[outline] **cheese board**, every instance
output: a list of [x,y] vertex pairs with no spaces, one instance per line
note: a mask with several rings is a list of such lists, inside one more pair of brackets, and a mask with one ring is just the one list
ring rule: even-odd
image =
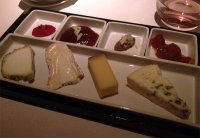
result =
[[[176,124],[176,126],[183,130],[191,129],[190,132],[195,132],[194,135],[200,127],[200,117],[199,119],[200,112],[199,108],[200,103],[198,101],[200,85],[200,68],[198,64],[199,36],[197,33],[177,32],[181,35],[185,36],[183,37],[191,36],[193,47],[189,47],[190,43],[186,46],[185,54],[187,51],[194,52],[186,56],[194,56],[191,64],[168,60],[145,56],[145,51],[148,51],[147,38],[150,43],[151,34],[149,32],[157,27],[148,26],[115,21],[113,21],[106,19],[100,19],[92,17],[88,17],[66,13],[59,13],[67,16],[65,22],[54,37],[49,38],[35,37],[24,34],[18,34],[14,31],[20,24],[20,20],[25,22],[28,16],[34,11],[38,11],[38,9],[32,9],[31,11],[19,18],[19,19],[6,33],[1,39],[0,49],[1,53],[1,69],[2,67],[3,58],[14,50],[22,47],[26,45],[30,46],[33,50],[35,54],[35,79],[33,83],[29,83],[22,81],[17,81],[10,79],[4,77],[2,73],[0,74],[2,84],[11,85],[13,88],[18,86],[24,95],[23,89],[27,89],[31,92],[25,94],[33,98],[39,93],[41,100],[47,98],[57,97],[61,99],[67,99],[72,102],[70,105],[75,107],[72,112],[86,117],[93,118],[98,121],[107,122],[111,123],[113,119],[120,121],[113,124],[123,128],[135,130],[136,127],[125,125],[125,123],[132,120],[133,121],[134,116],[139,116],[139,120],[143,119],[147,121],[154,120],[159,123],[156,125],[164,125],[166,128],[165,122],[168,125]],[[178,95],[186,101],[191,111],[190,117],[186,120],[181,119],[143,97],[127,87],[127,76],[132,72],[138,69],[151,64],[155,64],[159,66],[162,72],[162,75],[168,78],[176,88]],[[49,72],[45,57],[45,51],[50,45],[57,43],[63,43],[68,46],[81,69],[84,74],[84,77],[78,84],[66,86],[56,90],[48,89],[47,86]],[[106,55],[109,64],[118,82],[118,94],[101,99],[98,95],[95,85],[88,67],[88,58],[99,54],[103,54]],[[107,41],[116,42],[111,36],[108,40],[103,37],[112,33],[115,39],[115,35],[131,33],[129,27],[127,28],[130,24],[135,27],[132,31],[137,33],[131,36],[136,37],[149,37],[142,39],[136,39],[136,40],[144,41],[141,54],[128,53],[105,48]],[[61,41],[59,38],[66,28],[79,25],[84,26],[88,25],[99,34],[99,39],[94,47],[87,46],[74,43]],[[155,132],[140,127],[139,131],[143,131],[144,133],[156,136],[164,134],[168,132],[163,131],[160,133]],[[127,26],[123,29],[116,31],[116,27],[109,27],[104,24],[115,23],[119,29],[121,24]],[[97,107],[104,113],[99,113],[95,110],[94,115],[89,115],[88,109]],[[81,107],[84,102],[86,106],[83,111],[79,112]],[[14,97],[3,92],[3,95],[10,97],[22,99],[18,97]],[[68,111],[63,106],[61,111]],[[93,27],[89,25],[94,24],[93,21],[97,23]],[[12,89],[4,85],[3,88],[8,89]],[[49,105],[43,105],[52,108],[50,102]],[[59,105],[59,100],[54,103]],[[83,25],[79,20],[83,20]],[[175,38],[173,42],[179,40]],[[73,104],[75,100],[78,104]],[[171,34],[172,30],[168,30]],[[117,115],[116,111],[120,111]],[[103,118],[99,116],[103,114]],[[171,40],[169,37],[167,41]],[[24,99],[27,103],[29,101]],[[103,111],[107,109],[110,111]],[[107,118],[113,118],[110,120]]]

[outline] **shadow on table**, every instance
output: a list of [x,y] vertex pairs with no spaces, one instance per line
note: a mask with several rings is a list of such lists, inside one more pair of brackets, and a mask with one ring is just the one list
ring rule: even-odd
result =
[[37,4],[33,4],[32,7],[30,2],[30,5],[27,5],[27,4],[22,1],[24,0],[21,0],[19,4],[19,6],[22,10],[27,11],[33,7],[36,8],[47,9],[51,10],[58,11],[67,7],[69,7],[73,5],[78,1],[76,0],[70,0],[62,4],[57,4],[57,6],[49,5],[51,6],[44,6],[38,5],[37,7]]
[[[155,12],[154,17],[154,18],[156,22],[160,27],[169,28],[169,27],[165,25],[159,16],[157,12]],[[190,32],[199,33],[200,33],[200,26],[195,29],[190,31]],[[170,29],[172,29],[171,27]]]

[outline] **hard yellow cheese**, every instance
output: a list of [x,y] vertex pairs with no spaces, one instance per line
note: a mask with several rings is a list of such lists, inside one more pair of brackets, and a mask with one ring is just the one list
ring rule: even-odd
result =
[[102,98],[113,95],[118,93],[118,83],[107,60],[106,56],[103,54],[102,54],[95,56],[91,57],[88,59],[88,63],[90,71],[91,74],[96,88],[100,97],[101,98]]

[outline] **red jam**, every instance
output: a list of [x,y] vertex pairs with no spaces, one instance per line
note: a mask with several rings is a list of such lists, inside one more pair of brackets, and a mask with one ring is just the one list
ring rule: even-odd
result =
[[66,30],[62,35],[60,40],[63,41],[73,43],[78,43],[84,45],[90,46],[94,46],[99,36],[98,34],[88,27],[86,26],[77,26],[81,28],[80,33],[79,31],[80,38],[77,39],[77,37],[75,33],[75,30],[71,27]]
[[33,29],[32,34],[33,36],[38,37],[43,37],[48,36],[52,34],[56,31],[56,28],[54,26],[50,25],[41,25],[37,26],[37,27]]
[[156,56],[162,59],[165,59],[175,61],[186,63],[190,63],[191,61],[191,57],[187,57],[183,55],[182,56],[181,50],[179,46],[173,43],[169,44],[166,44],[165,41],[164,37],[160,34],[159,34],[156,36],[152,39],[151,38],[151,43],[152,47],[156,50]]

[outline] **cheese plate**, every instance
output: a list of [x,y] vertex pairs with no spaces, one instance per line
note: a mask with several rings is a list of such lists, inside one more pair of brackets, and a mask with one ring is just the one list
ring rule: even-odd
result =
[[[2,59],[5,55],[9,53],[15,49],[28,45],[34,50],[35,54],[35,80],[33,83],[29,83],[21,81],[13,81],[2,77],[2,73],[0,76],[2,80],[24,86],[32,88],[39,89],[52,93],[58,94],[64,96],[71,97],[117,108],[123,109],[153,116],[165,119],[167,119],[194,126],[199,126],[199,117],[200,112],[198,99],[200,95],[200,78],[199,80],[200,73],[200,69],[198,66],[190,65],[186,65],[171,63],[166,63],[162,61],[158,61],[142,57],[133,56],[110,52],[103,49],[96,49],[88,47],[84,47],[71,45],[68,44],[68,46],[71,50],[78,64],[82,70],[84,74],[84,79],[79,83],[75,85],[69,85],[57,90],[51,90],[47,88],[48,74],[48,67],[45,60],[45,49],[51,44],[57,42],[52,40],[37,39],[32,37],[26,37],[19,35],[10,34],[2,41],[0,45],[1,57],[0,61],[2,66]],[[163,76],[167,77],[175,86],[178,92],[178,95],[186,101],[191,110],[191,114],[188,120],[183,120],[177,117],[160,107],[154,104],[148,100],[127,87],[127,75],[139,68],[150,64],[156,64],[161,68]],[[108,97],[103,99],[99,98],[97,91],[95,87],[88,68],[88,58],[95,55],[101,54],[105,54],[112,69],[118,81],[119,87],[119,93],[116,95]]]

